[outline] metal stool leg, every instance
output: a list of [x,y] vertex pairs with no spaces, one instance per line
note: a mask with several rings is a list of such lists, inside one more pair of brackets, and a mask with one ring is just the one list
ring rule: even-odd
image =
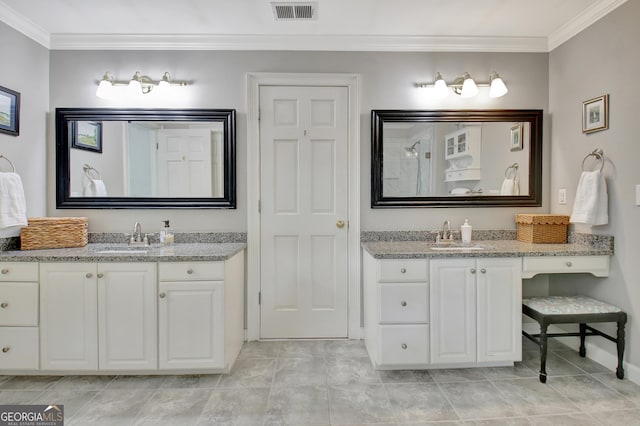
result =
[[585,357],[586,355],[585,341],[586,335],[586,324],[584,323],[580,323],[579,325],[580,337],[580,341],[579,354],[581,357]]
[[618,379],[624,379],[623,358],[625,343],[625,328],[626,318],[617,322],[618,327],[617,330],[617,345],[618,365],[616,371],[616,375]]
[[547,329],[548,325],[545,323],[540,323],[540,338],[539,336],[540,344],[540,351],[541,361],[539,379],[541,383],[546,383],[547,376],[546,369],[547,347]]

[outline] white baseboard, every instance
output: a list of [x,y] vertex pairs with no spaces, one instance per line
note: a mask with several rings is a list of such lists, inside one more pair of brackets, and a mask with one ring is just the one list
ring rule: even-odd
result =
[[[611,341],[612,353],[604,349],[589,342],[590,338],[587,338],[585,343],[586,349],[586,357],[614,371],[617,366],[617,354],[615,351],[615,345]],[[640,367],[629,363],[623,359],[623,366],[625,374],[625,378],[635,383],[640,385]],[[578,351],[580,343],[579,337],[558,337],[557,339],[571,348]],[[537,322],[523,324],[523,330],[531,334],[537,334],[540,330]],[[575,330],[568,330],[555,325],[550,325],[548,329],[548,333],[561,333]]]

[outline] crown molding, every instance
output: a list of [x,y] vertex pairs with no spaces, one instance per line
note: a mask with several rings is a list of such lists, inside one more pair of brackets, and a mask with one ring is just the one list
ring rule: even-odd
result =
[[10,7],[4,2],[0,0],[0,22],[3,22],[9,26],[47,48],[50,48],[50,33]]
[[548,38],[548,51],[550,52],[582,31],[600,19],[626,2],[628,0],[600,0],[589,7],[573,19],[569,21],[557,30],[550,34]]
[[141,35],[137,34],[100,35],[90,34],[52,34],[50,45],[51,50],[222,50],[327,51],[381,51],[416,52],[547,52],[547,37],[507,37],[389,36],[327,35],[196,35],[180,34],[176,35],[158,34]]

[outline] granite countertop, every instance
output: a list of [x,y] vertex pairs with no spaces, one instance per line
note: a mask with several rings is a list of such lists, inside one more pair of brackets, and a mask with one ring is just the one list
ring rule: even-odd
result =
[[12,250],[0,252],[0,262],[19,261],[68,262],[72,261],[81,262],[146,262],[169,261],[219,261],[226,260],[247,247],[245,243],[178,243],[167,246],[156,244],[146,247],[129,247],[125,244],[91,243],[83,247],[35,250]]
[[434,250],[433,246],[438,247],[431,241],[380,241],[362,242],[362,247],[375,258],[380,259],[440,258],[467,257],[516,257],[539,256],[582,256],[613,255],[613,246],[578,243],[554,244],[543,244],[527,243],[514,240],[479,240],[471,242],[469,246],[483,247],[480,249],[464,249],[464,244],[458,242],[455,246],[461,248],[454,250]]

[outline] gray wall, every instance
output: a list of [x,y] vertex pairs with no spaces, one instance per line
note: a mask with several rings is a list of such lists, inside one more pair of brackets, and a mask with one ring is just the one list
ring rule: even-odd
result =
[[[635,366],[635,374],[640,375],[640,322],[636,313],[640,312],[640,268],[638,244],[640,240],[640,207],[635,205],[635,185],[640,184],[640,145],[638,141],[640,126],[638,99],[640,92],[640,82],[636,76],[640,63],[638,48],[640,44],[640,27],[637,20],[640,15],[640,1],[629,1],[552,52],[549,63],[550,96],[549,100],[552,133],[551,154],[551,212],[570,214],[581,169],[581,163],[584,156],[597,147],[602,148],[607,159],[604,170],[608,187],[609,203],[609,224],[590,228],[583,225],[575,227],[581,231],[615,236],[615,255],[611,259],[611,273],[609,278],[597,279],[587,275],[553,276],[550,280],[550,291],[557,294],[583,293],[620,306],[629,313],[626,359]],[[610,95],[610,124],[608,130],[586,135],[581,132],[581,102],[607,93]],[[592,342],[611,354],[615,353],[615,345],[595,337]],[[567,188],[568,205],[557,205],[558,188]]]
[[[0,74],[0,85],[21,93],[20,122],[20,133],[17,137],[0,133],[0,153],[11,160],[22,180],[25,192],[28,216],[44,216],[46,211],[45,201],[47,197],[45,184],[47,147],[46,128],[46,115],[49,108],[49,53],[47,49],[1,22],[0,23],[0,43],[2,47]],[[18,230],[0,231],[0,236],[18,235]],[[10,167],[2,160],[0,164],[0,171],[9,171]]]
[[[137,70],[156,79],[167,70],[176,78],[194,81],[170,104],[129,103],[125,106],[142,107],[236,108],[237,112],[238,172],[238,209],[233,211],[195,210],[188,211],[126,210],[55,210],[54,185],[54,152],[48,153],[48,214],[53,215],[88,215],[90,231],[127,232],[135,221],[141,222],[144,230],[150,232],[157,231],[160,226],[159,219],[170,219],[177,231],[246,231],[246,72],[307,72],[356,73],[361,75],[361,217],[363,230],[402,229],[431,229],[440,227],[444,219],[449,219],[458,228],[467,216],[476,229],[514,229],[514,214],[520,210],[508,208],[460,209],[370,209],[370,109],[396,108],[407,109],[472,108],[535,108],[548,110],[548,54],[472,53],[280,52],[144,51],[51,51],[51,111],[58,107],[89,107],[122,106],[113,101],[106,101],[95,97],[96,82],[108,69],[120,79],[128,79]],[[413,87],[416,82],[431,81],[437,70],[451,80],[467,71],[479,81],[485,81],[494,69],[505,78],[510,90],[508,95],[498,99],[481,96],[468,100],[453,96],[441,101],[427,101],[420,97],[421,91]],[[545,170],[548,170],[548,156],[545,149]],[[49,141],[53,145],[53,130],[49,131]],[[544,185],[548,187],[549,180],[545,176]],[[530,212],[535,208],[520,209]],[[548,146],[548,133],[544,144]]]

